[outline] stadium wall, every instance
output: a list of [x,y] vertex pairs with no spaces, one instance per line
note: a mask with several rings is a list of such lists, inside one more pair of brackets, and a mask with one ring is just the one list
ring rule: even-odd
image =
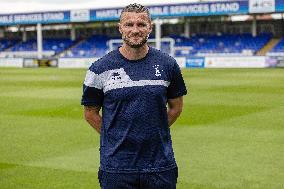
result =
[[[275,67],[277,63],[273,57],[261,56],[242,56],[244,57],[238,56],[222,57],[218,56],[214,57],[213,55],[208,57],[192,57],[188,58],[182,57],[177,57],[175,58],[177,62],[181,68],[260,68]],[[57,66],[59,68],[87,68],[94,62],[99,58],[59,58]],[[23,66],[26,59],[22,58],[0,58],[0,67],[16,67],[20,68],[25,67],[38,67],[36,66]]]
[[15,67],[22,68],[23,66],[23,58],[0,58],[0,67]]
[[[258,68],[275,67],[270,63],[271,61],[268,57],[264,56],[247,56],[243,57],[239,56],[222,57],[218,56],[214,57],[215,56],[210,56],[208,57],[192,57],[188,58],[182,57],[177,57],[175,58],[177,62],[181,68]],[[94,62],[99,58],[60,58],[58,61],[58,67],[61,68],[87,68]]]
[[59,58],[58,61],[58,67],[61,68],[87,68],[94,62],[99,58]]
[[268,67],[268,65],[266,63],[266,57],[264,56],[243,56],[241,57],[207,57],[205,58],[204,67],[209,68],[261,68]]
[[204,57],[194,57],[186,58],[185,61],[185,68],[260,68],[273,67],[276,65],[272,65],[271,60],[269,57],[263,56],[210,56]]

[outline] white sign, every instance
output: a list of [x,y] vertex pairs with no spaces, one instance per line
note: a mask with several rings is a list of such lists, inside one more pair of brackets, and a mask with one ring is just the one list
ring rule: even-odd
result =
[[107,10],[97,10],[96,13],[96,17],[97,19],[112,18],[119,18],[121,14],[122,10],[123,9],[111,9]]
[[262,68],[267,67],[266,62],[265,56],[237,56],[235,57],[205,57],[205,68]]
[[0,67],[23,67],[23,58],[0,58]]
[[175,59],[177,62],[180,68],[185,68],[186,66],[186,58],[184,57],[175,57]]
[[72,10],[70,14],[70,18],[71,22],[77,22],[86,21],[90,21],[90,10],[86,10],[88,9],[84,10]]
[[97,58],[62,58],[58,59],[58,67],[61,68],[87,68],[91,66],[91,64],[97,60],[99,59]]
[[257,13],[274,12],[275,10],[275,0],[249,0],[249,12],[252,13]]
[[[37,58],[38,54],[38,52],[36,51],[9,51],[7,52],[0,52],[0,57],[7,58],[19,58],[17,57],[26,58]],[[49,50],[51,51],[43,51],[43,56],[45,57],[49,57],[55,54],[55,51]]]

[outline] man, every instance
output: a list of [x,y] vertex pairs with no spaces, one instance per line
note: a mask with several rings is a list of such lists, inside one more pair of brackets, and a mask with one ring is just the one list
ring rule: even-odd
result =
[[[174,59],[168,55],[148,46],[147,41],[148,37],[152,30],[151,20],[148,9],[138,4],[131,4],[124,8],[121,14],[119,26],[119,30],[122,36],[123,43],[120,48],[109,53],[91,65],[87,72],[83,87],[83,94],[81,104],[85,106],[84,112],[85,118],[88,122],[100,135],[100,167],[98,175],[100,183],[102,189],[175,189],[178,175],[177,166],[175,161],[173,152],[169,126],[173,124],[180,114],[182,110],[183,100],[182,96],[187,93],[185,85],[178,65]],[[99,113],[102,106],[102,117]]]

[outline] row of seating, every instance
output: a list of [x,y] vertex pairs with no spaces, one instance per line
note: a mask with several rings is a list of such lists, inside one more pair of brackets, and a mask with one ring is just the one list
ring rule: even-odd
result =
[[4,39],[0,40],[0,51],[3,51],[15,45],[20,41],[18,40],[13,40]]
[[195,35],[190,38],[172,35],[174,36],[170,36],[175,39],[177,47],[191,47],[187,51],[182,48],[178,51],[176,51],[176,55],[179,56],[189,55],[190,56],[194,55],[207,54],[216,54],[220,53],[225,54],[244,54],[253,55],[257,52],[272,38],[271,34],[264,33],[254,37],[250,34],[241,34],[233,35],[229,34],[207,35],[198,34],[200,35]]
[[109,38],[106,36],[99,35],[95,35],[85,40],[82,40],[76,45],[72,48],[68,49],[68,50],[61,54],[61,57],[100,57],[107,53],[108,48],[107,45],[107,41],[111,38]]
[[[178,35],[174,35],[168,36],[175,40],[175,56],[191,56],[213,54],[229,54],[252,55],[256,54],[260,49],[264,47],[273,36],[267,32],[254,37],[250,34],[238,34],[234,35],[230,34],[224,34],[210,35],[202,34],[194,35],[189,38]],[[113,38],[101,35],[95,35],[86,39],[79,39],[73,42],[71,39],[67,38],[43,39],[43,51],[53,51],[63,57],[101,57],[109,51],[108,41]],[[0,51],[14,52],[23,51],[37,51],[37,43],[35,39],[29,40],[25,42],[17,40],[12,40],[2,39],[0,42]],[[284,38],[270,51],[271,52],[284,52]],[[169,51],[168,45],[166,43],[162,43],[162,49]]]
[[[57,53],[62,51],[71,46],[71,45],[75,43],[70,39],[58,38],[60,39],[44,39],[43,42],[43,50],[46,51],[55,51],[55,53]],[[7,50],[10,51],[14,52],[17,51],[36,51],[37,49],[37,41],[34,39],[33,39],[25,42],[22,42],[24,41],[18,43],[9,49]]]

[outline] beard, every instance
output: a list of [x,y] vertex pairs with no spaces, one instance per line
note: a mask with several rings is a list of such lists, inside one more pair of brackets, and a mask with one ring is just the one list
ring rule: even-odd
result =
[[123,41],[129,46],[132,48],[139,48],[143,46],[147,41],[148,39],[148,35],[144,37],[143,37],[141,41],[137,43],[133,43],[127,36],[122,36]]

